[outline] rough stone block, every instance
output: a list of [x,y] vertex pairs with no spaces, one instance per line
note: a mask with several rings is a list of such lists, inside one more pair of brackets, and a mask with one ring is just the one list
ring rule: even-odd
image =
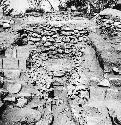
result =
[[104,100],[105,96],[105,91],[107,91],[103,88],[99,87],[95,87],[91,86],[90,89],[90,98],[93,100]]
[[20,58],[19,61],[19,69],[22,70],[26,70],[26,59],[22,58],[24,59]]
[[18,59],[12,58],[4,58],[3,61],[3,69],[18,69]]
[[5,78],[6,77],[10,79],[18,79],[20,75],[20,70],[16,69],[8,69],[10,70],[6,69],[2,71],[4,71]]
[[107,89],[106,96],[105,100],[106,99],[107,100],[121,100],[121,91],[120,91],[117,89]]
[[17,58],[25,58],[25,59],[29,56],[29,52],[30,50],[28,46],[22,47],[24,46],[19,46],[21,47],[17,47]]
[[11,58],[12,56],[13,50],[10,48],[8,48],[5,52],[5,57],[7,58]]

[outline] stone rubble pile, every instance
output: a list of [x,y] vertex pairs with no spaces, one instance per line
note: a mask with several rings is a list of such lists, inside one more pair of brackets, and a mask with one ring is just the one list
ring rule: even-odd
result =
[[96,21],[97,25],[99,26],[100,34],[104,36],[106,38],[111,38],[119,36],[120,38],[121,26],[121,22],[120,17],[116,16],[108,15],[104,14],[106,15],[99,15],[98,19]]
[[93,48],[97,51],[97,55],[99,58],[101,66],[105,73],[110,73],[114,75],[120,75],[120,63],[121,65],[120,57],[121,45],[120,41],[120,37],[121,31],[120,32],[121,18],[121,12],[119,10],[111,9],[105,9],[92,19],[96,24],[97,26],[96,32],[97,30],[97,34],[93,33],[89,35],[89,37],[91,40],[93,44]]

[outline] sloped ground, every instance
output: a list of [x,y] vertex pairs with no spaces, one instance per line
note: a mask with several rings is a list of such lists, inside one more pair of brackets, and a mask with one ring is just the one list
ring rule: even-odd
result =
[[[120,103],[120,71],[113,69],[107,74],[105,67],[112,64],[117,65],[117,60],[119,60],[120,55],[114,52],[113,51],[115,44],[111,44],[116,40],[108,38],[106,40],[101,36],[97,25],[93,21],[80,17],[74,18],[72,14],[67,13],[61,17],[62,14],[53,13],[49,17],[49,14],[43,17],[34,17],[30,16],[22,18],[10,19],[15,21],[15,23],[6,26],[3,25],[5,21],[4,17],[2,22],[1,31],[1,40],[4,42],[1,46],[1,56],[0,60],[1,74],[1,90],[0,88],[1,96],[1,124],[6,125],[21,125],[25,124],[34,125],[47,125],[51,124],[58,125],[58,124],[65,125],[113,125],[120,124],[121,120]],[[106,55],[110,52],[113,52],[108,56]]]

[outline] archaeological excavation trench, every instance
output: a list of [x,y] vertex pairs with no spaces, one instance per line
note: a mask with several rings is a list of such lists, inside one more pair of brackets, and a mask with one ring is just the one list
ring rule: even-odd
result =
[[118,18],[113,16],[106,16],[103,12],[91,20],[81,17],[74,17],[73,15],[69,14],[56,13],[48,14],[42,17],[26,16],[28,17],[3,19],[1,28],[0,29],[0,39],[1,43],[0,54],[0,98],[1,96],[0,105],[0,125],[121,125],[121,90],[120,88],[121,84],[120,49],[121,51],[120,42],[120,27],[121,29],[120,17]]

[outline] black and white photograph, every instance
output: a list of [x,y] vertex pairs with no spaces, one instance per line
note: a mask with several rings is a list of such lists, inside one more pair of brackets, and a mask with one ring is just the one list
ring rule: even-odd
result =
[[0,125],[121,125],[121,0],[0,0]]

